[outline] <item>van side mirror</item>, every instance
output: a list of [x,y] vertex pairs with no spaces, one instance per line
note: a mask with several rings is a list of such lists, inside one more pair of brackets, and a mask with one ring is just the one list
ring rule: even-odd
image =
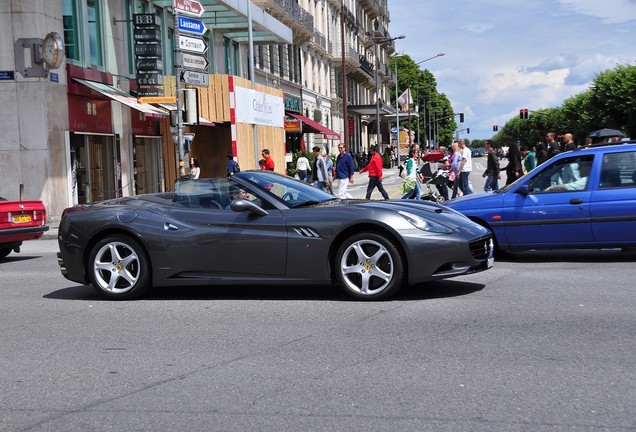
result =
[[524,184],[520,186],[515,190],[515,193],[518,193],[524,196],[526,196],[529,194],[530,190],[528,185],[526,184]]

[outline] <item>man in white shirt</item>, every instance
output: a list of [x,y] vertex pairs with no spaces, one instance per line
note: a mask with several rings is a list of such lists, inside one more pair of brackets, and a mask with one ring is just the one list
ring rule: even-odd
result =
[[459,148],[461,152],[462,158],[461,167],[460,165],[459,187],[463,194],[464,195],[472,194],[473,192],[470,186],[469,179],[469,174],[471,173],[472,169],[471,151],[465,144],[464,140],[459,140]]

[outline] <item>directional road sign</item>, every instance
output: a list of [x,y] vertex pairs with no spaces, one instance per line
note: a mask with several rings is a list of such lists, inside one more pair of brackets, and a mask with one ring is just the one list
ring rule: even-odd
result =
[[191,71],[189,70],[185,70],[183,76],[184,83],[196,86],[207,87],[209,86],[209,77],[207,73]]
[[207,28],[202,20],[184,17],[182,16],[178,16],[178,27],[179,31],[181,31],[202,36],[207,32]]
[[208,47],[207,43],[203,39],[181,35],[179,35],[179,46],[182,50],[196,53],[200,53],[202,54],[206,52]]
[[198,17],[202,16],[205,10],[199,1],[193,0],[176,0],[175,4],[175,8],[181,13],[185,13],[194,16]]
[[203,56],[194,54],[183,53],[182,60],[183,64],[181,65],[186,69],[195,69],[200,71],[207,70],[209,63],[207,59]]

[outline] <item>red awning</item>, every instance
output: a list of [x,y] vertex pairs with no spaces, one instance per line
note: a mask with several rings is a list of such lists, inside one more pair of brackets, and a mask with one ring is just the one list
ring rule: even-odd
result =
[[300,114],[289,112],[287,114],[303,122],[303,132],[308,133],[322,133],[327,139],[331,139],[340,140],[340,135],[323,125]]

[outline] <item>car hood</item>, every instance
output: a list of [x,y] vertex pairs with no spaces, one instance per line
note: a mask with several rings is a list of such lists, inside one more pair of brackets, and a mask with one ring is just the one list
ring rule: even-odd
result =
[[486,192],[482,193],[472,194],[460,197],[447,201],[445,205],[455,210],[460,211],[467,209],[480,209],[496,207],[501,207],[504,193],[498,192]]

